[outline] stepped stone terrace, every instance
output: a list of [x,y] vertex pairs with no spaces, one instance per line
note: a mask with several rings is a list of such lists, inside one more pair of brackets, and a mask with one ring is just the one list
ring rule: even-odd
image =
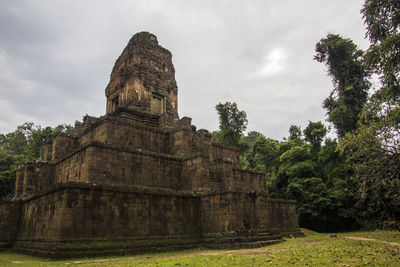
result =
[[113,67],[108,86],[105,90],[106,100],[106,114],[100,118],[85,116],[82,122],[76,122],[74,135],[60,134],[44,147],[43,161],[27,162],[17,170],[14,200],[0,202],[0,248],[10,248],[19,252],[51,257],[72,257],[96,255],[134,253],[188,248],[200,245],[215,248],[242,248],[257,247],[282,241],[282,235],[301,235],[296,214],[296,204],[294,200],[268,199],[265,183],[265,173],[240,169],[238,151],[234,148],[214,143],[208,130],[201,129],[197,130],[190,117],[178,117],[178,90],[171,53],[159,45],[155,35],[144,31],[133,36]]

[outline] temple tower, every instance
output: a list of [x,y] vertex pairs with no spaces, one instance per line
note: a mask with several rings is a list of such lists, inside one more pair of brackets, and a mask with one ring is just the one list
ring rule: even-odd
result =
[[110,80],[105,92],[107,98],[106,113],[110,114],[122,107],[143,111],[152,114],[160,114],[168,113],[178,118],[177,107],[177,86],[175,78],[175,70],[172,61],[172,55],[168,50],[158,45],[157,37],[147,32],[141,32],[136,34],[132,37],[120,56],[116,61],[111,73]]

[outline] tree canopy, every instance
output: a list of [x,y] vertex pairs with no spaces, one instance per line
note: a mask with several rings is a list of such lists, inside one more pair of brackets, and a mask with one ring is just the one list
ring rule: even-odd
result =
[[248,121],[246,112],[239,110],[236,103],[227,102],[223,104],[222,103],[216,104],[216,109],[218,113],[219,117],[219,132],[215,133],[217,142],[223,144],[233,146],[239,149],[246,149],[241,146],[240,140],[243,136],[243,132],[247,129],[247,125]]
[[329,97],[324,100],[323,106],[327,111],[328,121],[332,122],[337,131],[339,137],[343,137],[348,132],[355,130],[357,126],[358,116],[361,112],[367,100],[370,84],[368,80],[369,73],[362,61],[363,51],[357,48],[353,41],[336,34],[328,34],[327,37],[323,38],[316,44],[314,60],[323,63],[327,66],[329,74],[334,84],[334,88]]

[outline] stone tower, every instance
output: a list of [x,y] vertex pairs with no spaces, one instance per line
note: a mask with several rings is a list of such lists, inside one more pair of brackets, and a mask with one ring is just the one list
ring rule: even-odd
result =
[[169,113],[173,118],[178,118],[177,107],[177,86],[175,78],[175,70],[172,61],[172,55],[168,50],[158,45],[157,37],[147,32],[140,32],[132,37],[122,53],[116,61],[110,76],[110,81],[105,91],[107,99],[106,113],[111,114],[121,107],[127,107],[153,114],[160,114]]

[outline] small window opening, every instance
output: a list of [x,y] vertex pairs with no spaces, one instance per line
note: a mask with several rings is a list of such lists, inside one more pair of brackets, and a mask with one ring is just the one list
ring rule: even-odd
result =
[[117,95],[116,97],[112,99],[112,110],[114,111],[118,108],[119,104],[119,98]]
[[156,114],[161,114],[165,112],[165,98],[157,95],[152,95],[151,104],[151,113]]

